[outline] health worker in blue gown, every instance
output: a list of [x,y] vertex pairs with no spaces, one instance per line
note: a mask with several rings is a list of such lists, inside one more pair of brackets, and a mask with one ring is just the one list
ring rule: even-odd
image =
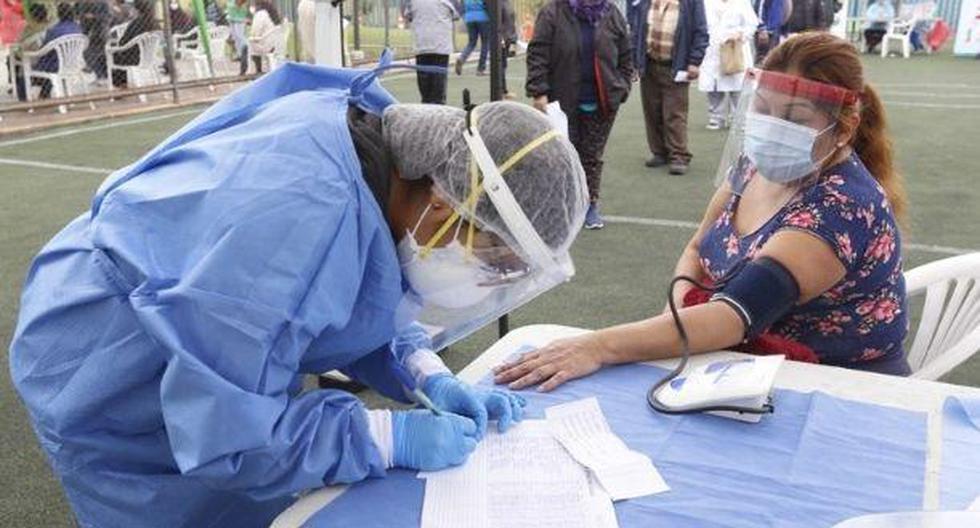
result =
[[[331,69],[288,64],[219,102],[132,165],[116,171],[100,186],[88,210],[69,224],[42,249],[29,269],[10,355],[12,379],[27,408],[39,441],[63,487],[80,527],[265,526],[304,490],[384,476],[389,467],[435,470],[464,462],[493,419],[502,431],[522,417],[522,399],[508,393],[474,388],[452,376],[433,351],[432,339],[459,339],[480,323],[569,278],[567,251],[581,226],[587,201],[583,171],[569,142],[555,133],[542,113],[515,103],[486,103],[467,111],[439,106],[397,104],[376,80],[377,71]],[[355,396],[339,390],[301,390],[302,374],[338,370],[392,398],[411,403],[416,386],[443,412],[367,410]]]

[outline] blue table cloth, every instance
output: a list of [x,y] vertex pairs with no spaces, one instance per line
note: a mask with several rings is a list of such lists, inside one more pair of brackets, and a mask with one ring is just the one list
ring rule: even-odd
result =
[[973,399],[950,397],[945,402],[943,412],[943,428],[942,461],[940,477],[940,508],[946,510],[961,510],[967,508],[980,494],[980,399]]
[[[823,394],[780,390],[775,393],[775,414],[755,425],[707,415],[664,416],[646,408],[645,391],[666,371],[645,365],[628,365],[604,369],[591,377],[571,382],[552,393],[521,392],[528,400],[530,418],[543,418],[544,407],[596,395],[612,429],[633,449],[649,455],[672,489],[662,494],[618,502],[615,506],[620,527],[822,527],[865,513],[922,509],[926,450],[926,414],[839,399]],[[408,527],[419,526],[425,482],[415,478],[415,471],[390,471],[387,478],[358,483],[307,521],[307,526]]]

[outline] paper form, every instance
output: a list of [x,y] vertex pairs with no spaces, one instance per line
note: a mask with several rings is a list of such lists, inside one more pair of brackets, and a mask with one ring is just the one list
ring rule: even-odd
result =
[[646,455],[632,450],[609,428],[596,398],[589,398],[546,408],[546,421],[552,434],[575,460],[592,471],[599,482],[614,501],[669,491],[669,487]]
[[420,473],[427,480],[421,526],[429,528],[618,528],[611,500],[601,487],[591,482],[588,472],[572,458],[552,436],[544,420],[526,420],[503,435],[491,429],[465,465],[445,471]]

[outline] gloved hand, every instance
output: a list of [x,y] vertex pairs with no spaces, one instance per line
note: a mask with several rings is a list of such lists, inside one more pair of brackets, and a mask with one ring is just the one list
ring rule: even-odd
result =
[[393,451],[393,466],[428,471],[440,470],[450,466],[462,464],[477,445],[476,426],[472,420],[453,414],[436,415],[427,410],[413,410],[391,412]]
[[439,409],[469,417],[475,422],[477,430],[477,438],[482,439],[485,433],[488,419],[498,420],[498,431],[504,432],[523,418],[523,408],[526,403],[520,396],[496,389],[487,390],[477,389],[449,374],[439,374],[427,378],[422,386],[423,391]]

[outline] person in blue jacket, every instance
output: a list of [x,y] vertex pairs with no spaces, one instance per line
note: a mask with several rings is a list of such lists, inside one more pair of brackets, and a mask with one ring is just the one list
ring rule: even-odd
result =
[[[445,302],[490,304],[485,291],[521,283],[521,276],[490,282],[494,268],[484,255],[511,251],[510,260],[524,254],[520,241],[532,240],[556,254],[566,253],[581,224],[586,201],[584,175],[569,142],[555,135],[543,114],[515,103],[488,103],[467,111],[445,107],[396,104],[371,72],[288,64],[219,102],[133,164],[115,172],[97,190],[89,210],[70,223],[39,252],[28,273],[10,356],[11,377],[28,410],[37,436],[65,490],[79,527],[265,526],[303,490],[383,476],[390,467],[436,470],[464,462],[493,419],[502,431],[522,418],[522,399],[506,392],[472,387],[452,376],[430,348],[430,333],[403,317],[399,306]],[[318,389],[301,392],[301,375],[338,369],[395,400],[431,402],[439,412],[368,410],[349,392]],[[467,145],[488,153],[504,177],[484,191]],[[502,190],[518,206],[503,213],[494,208]],[[471,297],[440,299],[440,284]],[[528,230],[513,235],[507,228],[519,219]],[[480,159],[482,173],[499,171]]]
[[476,72],[478,76],[486,75],[487,60],[489,55],[489,47],[491,38],[490,29],[490,21],[484,0],[462,0],[463,8],[463,18],[467,28],[468,40],[464,48],[460,53],[455,63],[454,68],[457,75],[462,75],[462,67],[476,47],[478,39],[480,43],[479,59]]

